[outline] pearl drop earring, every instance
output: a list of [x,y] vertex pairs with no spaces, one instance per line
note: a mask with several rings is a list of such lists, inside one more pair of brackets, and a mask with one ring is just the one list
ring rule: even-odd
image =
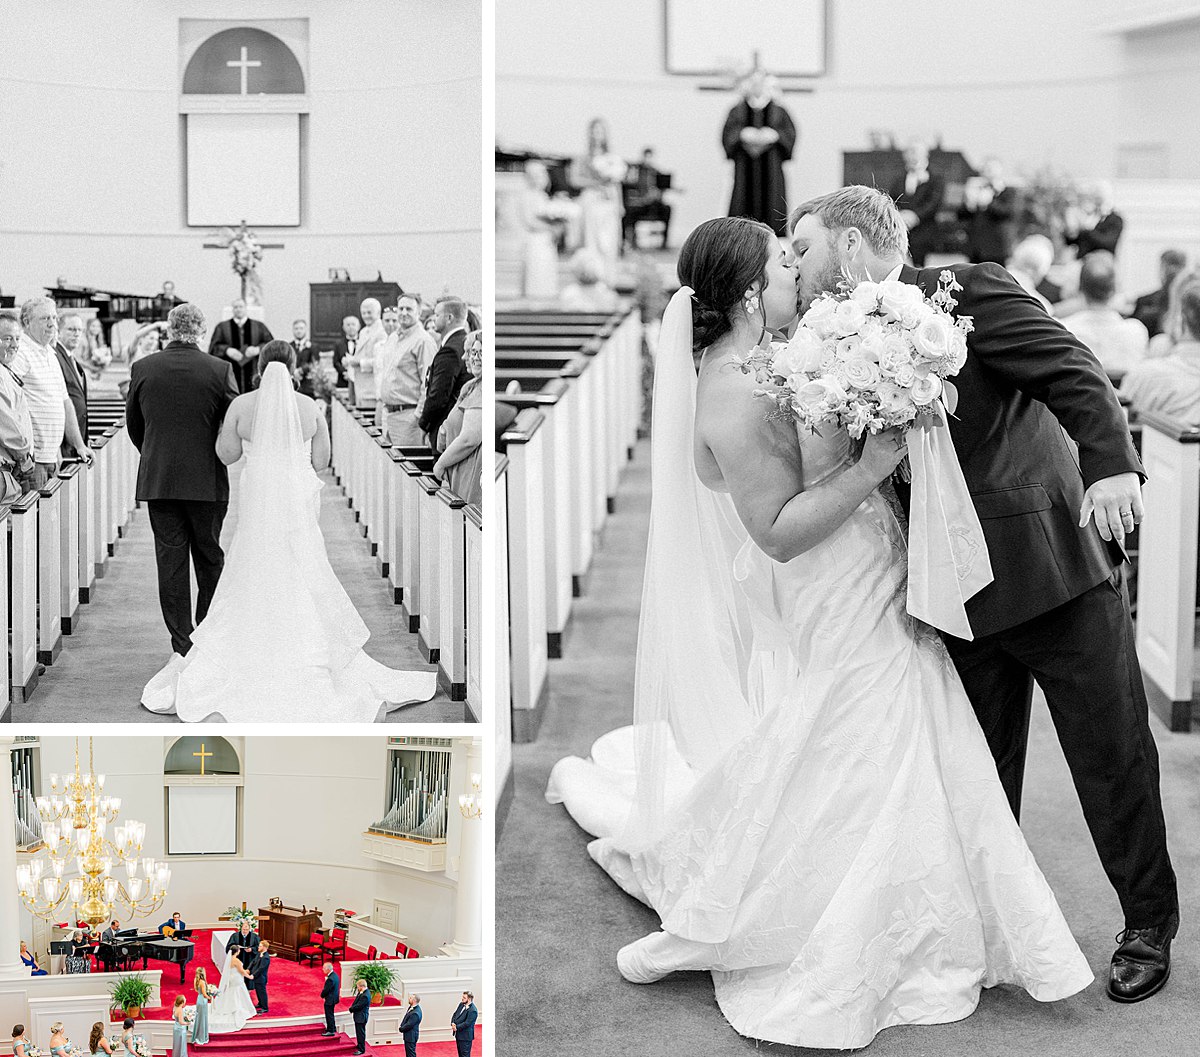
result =
[[751,315],[755,314],[758,310],[761,301],[757,294],[748,296],[744,299],[744,303],[747,314]]

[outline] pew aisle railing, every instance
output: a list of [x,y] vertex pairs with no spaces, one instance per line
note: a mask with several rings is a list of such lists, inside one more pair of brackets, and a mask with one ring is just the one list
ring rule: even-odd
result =
[[1189,732],[1193,719],[1197,583],[1197,550],[1200,539],[1200,429],[1155,414],[1141,414],[1138,420],[1142,427],[1142,459],[1148,478],[1143,490],[1145,517],[1139,527],[1136,644],[1151,705],[1172,731]]
[[492,579],[494,595],[493,627],[494,645],[494,704],[493,709],[496,811],[496,825],[498,834],[513,797],[515,783],[513,773],[509,622],[510,618],[508,556],[507,474],[508,458],[499,453],[495,459],[494,476],[495,480],[493,522],[495,526],[493,548],[494,558]]
[[352,408],[344,394],[338,394],[331,407],[332,469],[358,524],[379,575],[393,603],[401,606],[409,632],[418,635],[418,646],[425,660],[438,666],[439,682],[452,701],[466,702],[465,717],[471,719],[468,688],[471,679],[470,658],[481,654],[478,623],[469,617],[468,582],[483,575],[481,565],[472,570],[470,564],[481,560],[481,547],[469,551],[466,503],[431,475],[434,459],[426,448],[392,446],[374,424],[373,416]]
[[517,744],[535,740],[544,712],[549,690],[549,673],[546,628],[545,580],[546,550],[541,502],[545,484],[545,435],[541,429],[546,419],[540,411],[525,408],[501,438],[509,461],[506,473],[509,619],[510,635],[512,738]]
[[466,703],[474,722],[482,722],[484,715],[483,705],[484,691],[482,680],[482,654],[484,630],[483,613],[483,581],[484,577],[483,558],[483,516],[481,507],[475,504],[464,506],[466,563]]

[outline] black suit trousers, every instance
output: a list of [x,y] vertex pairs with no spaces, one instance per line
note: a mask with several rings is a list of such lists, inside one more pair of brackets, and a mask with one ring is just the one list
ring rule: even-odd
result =
[[970,642],[947,637],[946,642],[996,761],[999,775],[1015,815],[1019,818],[1033,684],[1041,686],[1089,828],[1103,866],[1120,899],[1127,928],[1152,927],[1178,911],[1176,881],[1169,855],[1160,792],[1158,753],[1148,722],[1148,705],[1135,648],[1133,627],[1119,571],[1073,600],[1017,626]]
[[356,1050],[360,1051],[364,1051],[366,1046],[366,1033],[367,1023],[365,1022],[355,1022]]
[[406,1037],[404,1040],[405,1052],[406,1057],[417,1057],[417,1042],[415,1039],[411,1040]]
[[464,1038],[460,1039],[456,1037],[455,1041],[459,1057],[470,1057],[473,1041],[473,1039]]
[[326,1025],[326,1030],[330,1032],[336,1032],[335,1014],[336,1004],[326,1002],[324,1005],[324,1009]]
[[[146,502],[155,542],[161,608],[175,652],[185,656],[191,647],[191,632],[206,615],[224,565],[224,554],[219,542],[221,530],[228,506],[228,502],[150,499]],[[194,624],[192,615],[189,560],[195,569],[198,592]]]

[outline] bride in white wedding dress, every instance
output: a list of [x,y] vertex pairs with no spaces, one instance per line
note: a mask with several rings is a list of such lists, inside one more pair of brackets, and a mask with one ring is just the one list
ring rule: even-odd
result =
[[229,1033],[238,1031],[257,1013],[244,981],[250,976],[239,960],[231,951],[227,954],[221,974],[219,989],[210,1006],[208,1027],[210,1034]]
[[620,949],[616,963],[627,980],[647,984],[677,970],[709,970],[723,1014],[743,1036],[806,1047],[861,1048],[889,1025],[946,1023],[972,1014],[982,987],[1015,983],[1043,1002],[1060,999],[1086,988],[1094,978],[1014,820],[982,732],[939,636],[905,613],[906,547],[901,524],[880,489],[904,453],[894,432],[867,439],[860,454],[839,429],[798,440],[793,425],[774,420],[734,362],[758,342],[765,326],[780,330],[795,316],[796,279],[770,229],[753,221],[731,218],[707,222],[689,237],[678,262],[682,288],[664,315],[655,372],[651,520],[638,647],[634,724],[598,740],[588,760],[568,758],[555,765],[547,793],[595,837],[588,851],[624,890],[656,910],[663,928]]
[[177,714],[186,721],[201,721],[215,713],[230,721],[309,722],[374,722],[383,707],[430,699],[436,691],[436,671],[395,671],[373,660],[362,650],[370,633],[330,565],[318,521],[322,483],[316,471],[329,463],[329,437],[322,413],[311,398],[296,393],[291,379],[294,353],[286,342],[272,341],[260,353],[260,388],[232,401],[217,446],[218,454],[227,465],[246,455],[237,498],[237,525],[209,612],[192,636],[193,646],[185,658],[177,654],[145,686],[141,703],[152,712]]

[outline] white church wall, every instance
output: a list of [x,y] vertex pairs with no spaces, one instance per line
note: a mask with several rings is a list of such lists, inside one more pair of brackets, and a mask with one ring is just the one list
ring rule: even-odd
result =
[[[420,952],[431,952],[453,938],[456,883],[444,874],[425,874],[376,862],[362,854],[362,832],[383,814],[385,738],[294,738],[277,736],[230,740],[245,743],[241,851],[237,857],[172,856],[169,904],[157,917],[139,920],[155,926],[177,908],[189,922],[213,922],[231,905],[246,901],[255,910],[277,895],[288,905],[318,905],[328,926],[337,907],[347,907],[362,915],[370,914],[377,897],[399,905],[398,928]],[[161,759],[172,739],[102,739],[95,741],[96,770],[107,775],[105,792],[123,799],[121,819],[136,818],[148,827],[144,855],[163,858],[166,808]],[[41,753],[42,773],[73,771],[74,742],[66,738],[43,739]]]
[[[1118,41],[1097,31],[1093,7],[1085,0],[1049,5],[1033,0],[1015,0],[998,15],[994,6],[866,0],[854,4],[829,3],[829,71],[810,94],[788,94],[784,101],[801,131],[795,159],[787,169],[789,196],[794,201],[841,185],[841,151],[866,148],[868,130],[893,131],[898,137],[939,135],[945,147],[960,149],[977,162],[990,152],[1005,158],[1014,171],[1050,163],[1080,174],[1111,175],[1114,163],[1113,114],[1119,91]],[[571,6],[569,30],[565,8],[554,0],[500,0],[497,17],[497,136],[500,144],[522,144],[565,154],[582,150],[586,121],[597,115],[609,119],[613,149],[633,159],[646,144],[655,146],[660,166],[676,173],[676,185],[685,189],[672,224],[678,239],[702,220],[727,210],[733,171],[720,146],[720,131],[734,97],[722,92],[699,92],[693,79],[667,76],[663,71],[661,7],[630,0]],[[729,33],[750,35],[731,6]]]
[[[147,0],[98,0],[86,9],[18,0],[7,7],[20,17],[6,18],[6,63],[0,82],[0,132],[6,149],[0,176],[0,287],[21,299],[62,277],[71,283],[151,295],[171,278],[180,296],[197,301],[214,321],[239,289],[224,251],[201,248],[212,229],[188,228],[184,223],[183,120],[179,113],[179,19],[212,17],[209,4],[169,4]],[[289,336],[292,318],[308,316],[308,283],[325,281],[330,267],[346,268],[354,279],[373,279],[378,271],[408,288],[435,295],[447,287],[476,302],[480,296],[480,19],[477,5],[414,0],[400,7],[388,0],[247,0],[236,7],[243,20],[308,17],[310,51],[305,217],[302,228],[256,229],[265,241],[282,242],[286,249],[266,251],[263,267],[265,320],[276,336]]]

